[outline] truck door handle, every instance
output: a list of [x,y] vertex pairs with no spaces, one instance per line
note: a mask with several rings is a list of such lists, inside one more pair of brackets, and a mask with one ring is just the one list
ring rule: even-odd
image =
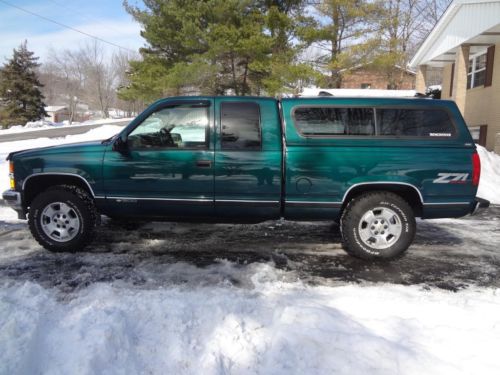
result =
[[197,160],[196,162],[196,166],[199,167],[206,168],[210,168],[212,164],[213,163],[209,160]]

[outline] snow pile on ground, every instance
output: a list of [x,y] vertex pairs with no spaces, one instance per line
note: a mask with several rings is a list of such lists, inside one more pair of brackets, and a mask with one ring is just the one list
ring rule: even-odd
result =
[[27,132],[28,131],[36,131],[41,130],[52,129],[56,127],[74,127],[94,125],[120,123],[125,122],[129,122],[133,120],[133,118],[108,118],[106,119],[90,120],[82,122],[74,122],[71,124],[67,121],[59,122],[57,123],[45,120],[41,120],[32,122],[28,122],[24,125],[16,125],[9,128],[0,130],[0,135],[6,134]]
[[69,298],[62,298],[55,293],[30,282],[5,286],[0,290],[0,373],[72,373],[225,374],[327,374],[499,374],[500,368],[497,353],[500,340],[500,294],[494,290],[469,290],[456,293],[391,285],[373,286],[310,287],[297,283],[283,283],[274,268],[266,264],[259,264],[253,271],[253,287],[237,288],[229,284],[207,287],[169,287],[147,290],[108,284],[96,284]]
[[0,143],[0,193],[9,188],[8,167],[8,163],[5,159],[10,152],[35,148],[87,141],[96,140],[100,140],[108,138],[121,131],[123,127],[116,125],[106,125],[93,129],[92,129],[85,133],[81,134],[68,136],[60,138],[39,138],[27,140]]
[[57,123],[45,120],[37,120],[39,121],[35,121],[27,122],[24,127],[24,128],[28,129],[45,128],[56,127],[61,126],[64,124],[62,123]]
[[483,147],[479,145],[476,145],[481,161],[481,174],[479,188],[476,196],[489,200],[493,204],[500,204],[500,155],[488,151]]

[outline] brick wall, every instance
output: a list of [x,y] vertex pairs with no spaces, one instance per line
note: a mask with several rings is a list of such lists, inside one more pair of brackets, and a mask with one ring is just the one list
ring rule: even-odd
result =
[[[341,88],[348,88],[357,89],[362,88],[362,84],[369,84],[371,89],[388,89],[388,80],[386,76],[383,72],[374,69],[360,68],[359,69],[351,70],[343,76]],[[415,89],[415,75],[399,69],[396,69],[394,73],[398,75],[398,79],[402,82],[398,89],[407,90]]]
[[500,150],[500,144],[496,145],[497,139],[496,134],[500,132],[500,44],[496,44],[495,51],[492,85],[488,87],[481,86],[467,90],[466,97],[466,101],[464,117],[469,126],[488,125],[487,130],[487,136],[486,147],[490,150]]

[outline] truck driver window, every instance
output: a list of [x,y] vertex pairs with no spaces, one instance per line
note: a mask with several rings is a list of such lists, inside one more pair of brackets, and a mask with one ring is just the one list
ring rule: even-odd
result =
[[128,139],[129,147],[133,149],[164,148],[193,149],[203,149],[207,148],[207,132],[209,124],[208,106],[192,105],[180,105],[161,109],[153,113],[129,134]]
[[221,104],[221,148],[225,150],[259,150],[261,146],[260,113],[259,104],[250,102],[226,102]]

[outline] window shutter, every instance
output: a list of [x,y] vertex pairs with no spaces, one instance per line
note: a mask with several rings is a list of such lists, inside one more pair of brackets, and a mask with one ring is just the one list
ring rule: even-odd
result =
[[494,58],[495,52],[495,46],[490,46],[487,50],[486,73],[485,71],[485,82],[484,86],[487,87],[492,85],[493,75]]
[[487,125],[481,125],[480,128],[479,135],[479,139],[478,143],[483,146],[485,147],[486,146],[487,134]]
[[449,96],[451,99],[453,92],[454,74],[455,68],[455,63],[452,63],[451,70],[451,75],[449,91]]

